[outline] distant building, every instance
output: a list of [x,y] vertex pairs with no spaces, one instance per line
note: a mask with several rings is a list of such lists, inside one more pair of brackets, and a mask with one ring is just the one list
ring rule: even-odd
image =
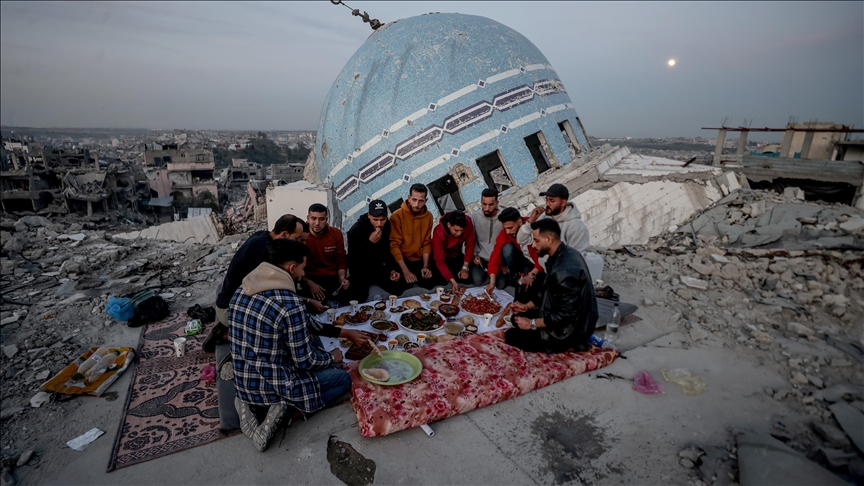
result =
[[143,169],[148,179],[152,197],[163,198],[171,196],[175,198],[194,198],[207,192],[218,201],[218,192],[214,173],[215,167],[213,151],[204,149],[191,149],[182,147],[177,144],[149,144],[144,152],[144,164]]
[[298,181],[303,179],[305,164],[301,163],[287,163],[289,164],[272,165],[267,168],[267,179],[275,181],[283,181],[287,183]]

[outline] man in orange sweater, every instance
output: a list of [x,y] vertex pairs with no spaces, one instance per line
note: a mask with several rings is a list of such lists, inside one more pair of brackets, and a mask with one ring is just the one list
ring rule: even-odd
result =
[[415,184],[411,186],[408,199],[391,216],[390,250],[394,258],[401,269],[406,287],[418,286],[430,289],[434,286],[433,273],[430,267],[431,263],[431,236],[433,224],[433,217],[426,207],[428,189],[422,184]]
[[311,253],[307,261],[303,282],[310,296],[318,300],[325,301],[335,300],[344,305],[348,300],[348,292],[343,291],[349,289],[349,282],[346,277],[347,271],[347,257],[342,233],[339,229],[328,226],[328,209],[324,205],[317,203],[310,206],[306,219],[310,229],[310,235],[305,244],[310,248]]

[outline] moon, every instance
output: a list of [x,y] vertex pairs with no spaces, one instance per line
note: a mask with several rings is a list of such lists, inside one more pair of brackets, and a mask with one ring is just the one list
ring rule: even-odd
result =
[[668,62],[668,64],[670,67],[675,66],[676,62],[676,60],[674,59],[670,59]]

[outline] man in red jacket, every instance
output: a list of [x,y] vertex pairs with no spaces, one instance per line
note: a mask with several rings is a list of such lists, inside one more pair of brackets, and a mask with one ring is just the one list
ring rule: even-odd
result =
[[328,216],[328,209],[324,205],[317,203],[310,206],[307,216],[310,232],[309,239],[305,242],[311,251],[305,271],[305,276],[302,281],[311,297],[324,301],[334,300],[344,304],[349,300],[348,293],[343,291],[349,289],[349,282],[346,277],[347,271],[347,256],[342,232],[336,228],[330,227],[327,220]]
[[[491,294],[495,288],[500,268],[502,275],[499,277],[507,279],[509,284],[516,286],[516,300],[520,302],[526,301],[532,297],[528,295],[523,296],[527,290],[533,286],[541,288],[535,284],[537,279],[543,277],[543,269],[540,265],[537,251],[531,246],[524,248],[519,245],[516,238],[519,230],[526,221],[515,208],[506,208],[497,216],[502,225],[502,230],[497,237],[495,246],[490,256],[488,271],[490,282],[486,287],[486,292]],[[521,276],[522,286],[518,283]]]
[[463,212],[459,210],[444,214],[440,223],[433,231],[432,246],[434,259],[438,272],[443,280],[449,281],[454,292],[458,291],[460,283],[469,284],[469,266],[473,258],[476,237],[471,219]]

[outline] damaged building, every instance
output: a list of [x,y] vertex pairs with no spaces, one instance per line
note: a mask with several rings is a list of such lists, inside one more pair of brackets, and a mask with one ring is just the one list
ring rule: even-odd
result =
[[215,161],[212,150],[188,148],[175,143],[163,144],[154,143],[145,145],[143,170],[149,183],[151,197],[161,199],[171,197],[176,206],[208,205],[218,203],[218,192],[215,174]]
[[0,176],[0,201],[4,212],[33,212],[39,214],[63,214],[74,213],[91,217],[96,213],[106,213],[111,209],[136,211],[141,185],[133,169],[123,164],[100,164],[98,154],[87,149],[72,150],[53,147],[35,148],[26,141],[16,140],[4,140]]

